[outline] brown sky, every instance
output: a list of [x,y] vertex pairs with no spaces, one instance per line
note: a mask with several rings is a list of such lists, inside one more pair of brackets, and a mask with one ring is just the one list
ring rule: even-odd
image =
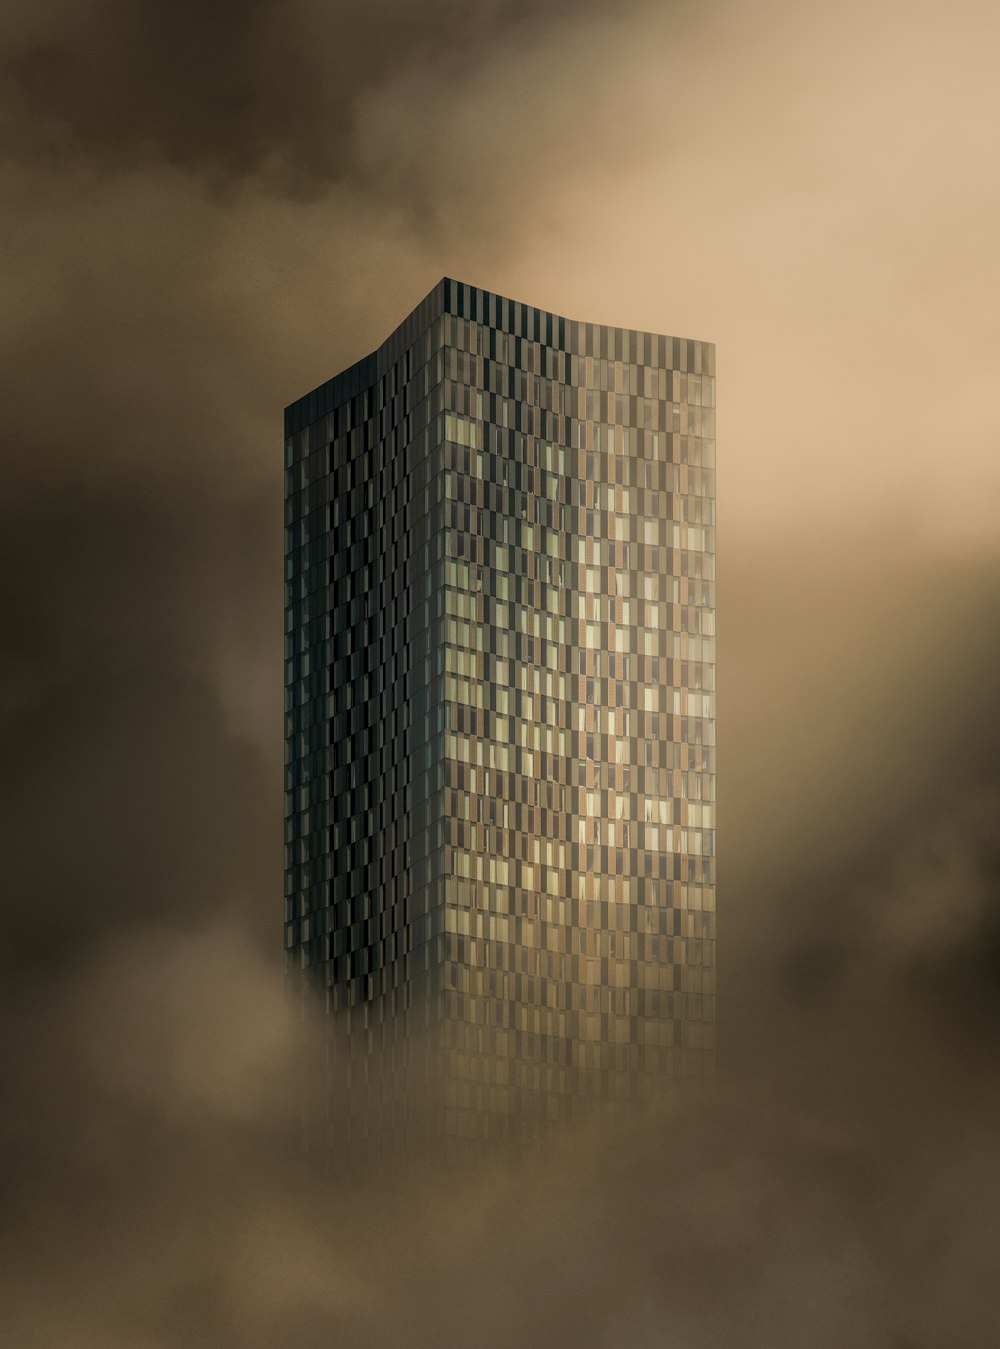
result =
[[[997,1343],[1000,783],[1000,414],[997,401],[1000,204],[1000,10],[988,3],[472,3],[14,1],[0,15],[0,340],[4,490],[0,498],[0,733],[5,767],[0,830],[7,867],[0,945],[0,1006],[4,1011],[0,1295],[14,1346],[501,1345],[990,1348]],[[280,415],[284,404],[372,348],[444,273],[574,316],[715,340],[719,373],[720,1086],[708,1116],[686,1108],[608,1149],[581,1138],[557,1167],[413,1186],[348,1218],[320,1201],[282,1161],[290,1091],[280,995]]]

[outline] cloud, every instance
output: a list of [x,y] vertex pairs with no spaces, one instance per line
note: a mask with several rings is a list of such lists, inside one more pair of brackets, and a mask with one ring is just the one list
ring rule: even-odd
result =
[[[6,466],[0,512],[0,743],[5,765],[0,838],[9,866],[0,930],[4,1047],[3,1292],[16,1345],[441,1344],[986,1346],[994,1341],[998,750],[997,337],[987,297],[996,278],[994,10],[965,2],[945,25],[934,6],[650,5],[124,5],[7,6],[0,30],[5,87],[0,345],[7,391],[0,412]],[[669,1094],[645,1126],[566,1138],[557,1155],[445,1178],[418,1165],[401,1187],[331,1195],[293,1159],[298,1097],[280,986],[281,407],[373,347],[444,272],[577,316],[716,339],[719,353],[720,1081],[705,1102]]]
[[419,95],[427,92],[427,69],[464,81],[511,47],[529,48],[585,19],[599,6],[552,0],[539,4],[494,0],[472,5],[453,0],[319,4],[314,0],[216,0],[209,4],[87,0],[86,4],[51,8],[47,23],[30,7],[15,7],[6,17],[8,106],[26,151],[91,156],[103,164],[134,168],[156,161],[224,182],[262,171],[277,174],[285,190],[308,194],[366,172],[366,164],[354,154],[359,101],[414,75]]

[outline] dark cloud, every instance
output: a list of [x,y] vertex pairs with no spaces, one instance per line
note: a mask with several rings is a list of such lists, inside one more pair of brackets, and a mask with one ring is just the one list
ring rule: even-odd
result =
[[[6,633],[5,690],[9,708],[0,732],[6,766],[1,831],[16,902],[8,910],[2,956],[5,964],[24,967],[81,957],[81,944],[115,926],[170,919],[189,922],[242,894],[247,903],[265,875],[277,886],[274,811],[280,784],[271,780],[279,761],[233,733],[212,675],[217,631],[229,606],[246,603],[245,586],[257,604],[279,595],[256,560],[253,538],[239,540],[240,510],[229,505],[222,522],[210,503],[156,492],[152,473],[148,482],[114,489],[91,486],[84,477],[35,491],[4,519],[2,539]],[[249,508],[251,526],[271,513]]]
[[[995,1344],[997,1095],[1000,554],[995,535],[995,335],[981,298],[995,273],[996,203],[980,166],[989,162],[992,12],[969,3],[945,33],[928,5],[837,11],[737,7],[463,4],[322,6],[81,3],[5,10],[0,323],[4,489],[0,503],[0,734],[5,901],[0,919],[3,1096],[0,1294],[16,1346],[508,1344],[966,1347]],[[580,1131],[549,1156],[444,1178],[414,1167],[400,1187],[333,1197],[291,1159],[298,1090],[280,990],[281,407],[374,345],[444,272],[582,316],[717,338],[720,369],[720,1081],[700,1101],[674,1092],[647,1123],[608,1137]]]
[[321,4],[311,0],[183,0],[169,5],[153,0],[90,0],[56,10],[48,23],[27,18],[19,25],[9,21],[13,39],[8,60],[8,113],[15,138],[31,127],[27,141],[15,140],[10,149],[93,155],[100,163],[136,166],[154,159],[223,180],[264,171],[277,174],[286,189],[311,190],[351,175],[368,176],[355,142],[360,100],[393,83],[400,73],[435,65],[444,77],[466,84],[502,50],[533,45],[548,28],[578,21],[598,6],[558,0],[530,3],[526,0],[424,0],[406,5],[393,0]]

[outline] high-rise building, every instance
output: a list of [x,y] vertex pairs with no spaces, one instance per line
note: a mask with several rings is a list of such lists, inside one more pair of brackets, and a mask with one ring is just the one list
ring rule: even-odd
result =
[[704,1074],[712,1063],[715,1011],[715,374],[714,344],[575,321],[444,278],[376,351],[286,408],[286,950],[290,983],[307,1008],[326,1008],[341,1071],[324,1131],[358,1140],[402,1129],[419,1095],[423,1122],[450,1139],[516,1137],[587,1103],[635,1097],[662,1073]]

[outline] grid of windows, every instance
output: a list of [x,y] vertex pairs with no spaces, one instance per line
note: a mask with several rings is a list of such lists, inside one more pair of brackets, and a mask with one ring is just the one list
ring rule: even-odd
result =
[[445,279],[376,354],[287,409],[287,653],[286,952],[304,992],[318,987],[346,1027],[345,1054],[360,1115],[341,1129],[377,1133],[400,1112],[408,1072],[434,1076],[445,1137],[490,1138],[524,1132],[582,1102],[632,1096],[662,1071],[704,1073],[714,1050],[715,849],[714,812],[714,349],[711,344],[575,322]]

